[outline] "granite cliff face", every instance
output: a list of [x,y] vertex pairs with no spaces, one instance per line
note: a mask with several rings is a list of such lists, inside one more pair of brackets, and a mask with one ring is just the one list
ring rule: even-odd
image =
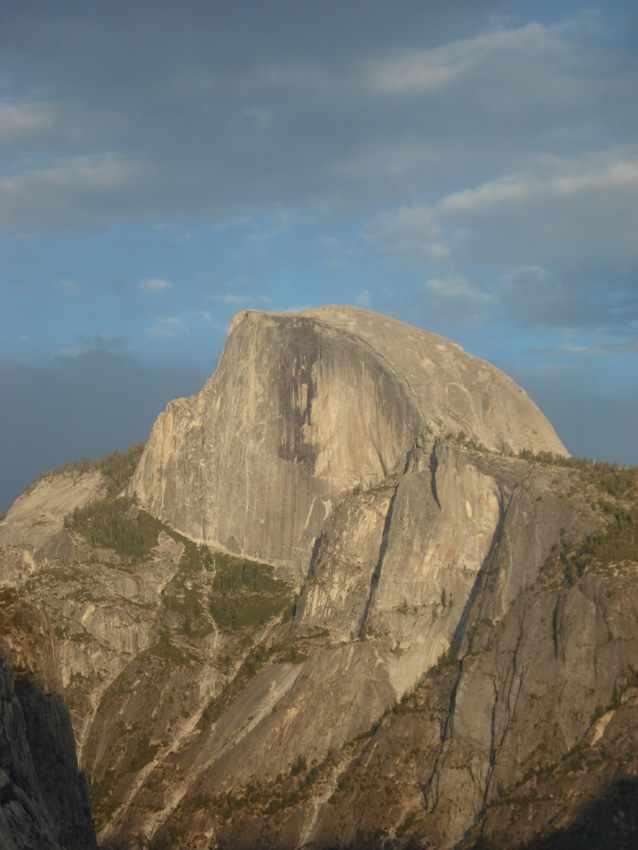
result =
[[367,311],[334,307],[294,314],[240,313],[233,322],[219,368],[198,396],[173,402],[157,420],[133,480],[132,491],[142,506],[186,535],[232,553],[285,566],[298,581],[304,577],[313,544],[337,500],[355,488],[366,489],[404,471],[412,450],[431,438],[460,433],[494,451],[527,449],[566,453],[551,425],[519,387],[493,366],[468,355],[455,343]]
[[[354,308],[327,308],[298,314],[241,313],[234,321],[219,368],[198,396],[175,401],[159,416],[145,449],[47,476],[16,502],[0,527],[0,641],[11,663],[47,680],[68,707],[100,837],[132,848],[399,846],[523,848],[579,821],[590,802],[638,776],[635,735],[638,707],[638,492],[635,472],[571,460],[543,414],[509,378],[447,340]],[[622,848],[631,828],[625,784],[609,811],[615,846]]]

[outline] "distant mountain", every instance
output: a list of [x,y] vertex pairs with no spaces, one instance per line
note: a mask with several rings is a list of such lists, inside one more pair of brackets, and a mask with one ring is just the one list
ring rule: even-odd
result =
[[244,312],[235,317],[219,367],[199,395],[173,401],[158,418],[147,444],[93,463],[73,464],[41,478],[17,500],[0,526],[0,646],[13,667],[56,694],[68,708],[101,840],[128,848],[301,847],[561,848],[622,846],[636,838],[635,789],[638,778],[638,472],[570,458],[549,422],[514,381],[448,340],[362,309],[330,307],[295,314]]

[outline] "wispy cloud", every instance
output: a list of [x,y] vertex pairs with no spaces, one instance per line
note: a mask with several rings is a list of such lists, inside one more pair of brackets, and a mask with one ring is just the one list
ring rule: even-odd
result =
[[56,113],[50,105],[41,103],[0,102],[0,142],[12,142],[48,131],[56,124]]
[[549,158],[535,164],[538,170],[504,177],[483,183],[477,187],[448,195],[438,205],[439,211],[446,215],[471,214],[480,215],[498,208],[502,209],[574,198],[581,195],[602,192],[619,192],[635,194],[638,189],[638,151],[611,151],[570,160]]
[[562,26],[547,26],[537,23],[531,23],[521,27],[508,29],[502,27],[471,37],[450,42],[444,45],[427,49],[405,50],[394,55],[369,62],[363,70],[363,78],[368,89],[378,94],[395,95],[419,95],[437,92],[448,88],[455,82],[475,75],[482,69],[509,61],[519,65],[526,60],[554,60],[569,49]]
[[428,293],[438,299],[449,300],[460,300],[478,303],[486,303],[493,300],[493,295],[484,291],[478,286],[470,281],[462,275],[454,275],[454,276],[443,278],[433,278],[426,281],[425,288]]
[[515,285],[521,282],[533,284],[539,281],[544,281],[548,279],[549,273],[547,269],[538,265],[524,265],[504,270],[502,277],[504,282],[508,285]]
[[515,260],[522,266],[538,265],[537,260],[543,257],[576,259],[585,256],[598,258],[638,258],[638,241],[635,237],[638,227],[638,150],[634,148],[615,148],[579,156],[567,157],[541,157],[533,159],[525,170],[493,179],[443,196],[434,202],[402,206],[377,216],[366,232],[369,238],[382,240],[387,247],[436,260],[444,260],[451,256],[464,260],[488,259],[504,262]]
[[9,194],[17,194],[28,188],[49,187],[57,189],[68,189],[81,191],[104,190],[119,188],[140,177],[145,170],[141,163],[111,155],[102,156],[79,156],[65,160],[59,164],[10,177],[4,177],[0,183],[0,190]]
[[109,210],[94,206],[97,199],[109,199],[137,184],[148,171],[148,167],[139,161],[110,154],[92,156],[78,156],[67,158],[56,164],[0,178],[0,224],[15,225],[41,222],[62,223],[69,214],[82,218],[82,212],[99,216]]
[[145,292],[151,294],[155,294],[160,293],[172,288],[173,284],[168,280],[161,278],[148,278],[141,281],[138,285],[139,288]]

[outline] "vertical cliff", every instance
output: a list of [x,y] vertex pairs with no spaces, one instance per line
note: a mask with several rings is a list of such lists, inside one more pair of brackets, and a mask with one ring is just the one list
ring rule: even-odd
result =
[[297,314],[241,313],[234,320],[219,367],[199,395],[172,402],[157,420],[130,490],[149,511],[189,537],[229,551],[287,567],[298,581],[303,577],[312,544],[337,499],[356,488],[366,489],[403,470],[410,452],[420,438],[462,434],[494,451],[542,450],[566,452],[550,424],[520,388],[494,367],[469,355],[448,340],[367,311],[350,308],[329,308]]

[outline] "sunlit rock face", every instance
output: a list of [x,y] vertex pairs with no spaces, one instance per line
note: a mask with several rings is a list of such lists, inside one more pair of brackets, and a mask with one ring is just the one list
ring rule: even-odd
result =
[[296,314],[240,313],[235,319],[218,369],[199,395],[173,401],[158,418],[133,481],[132,492],[148,510],[192,538],[239,554],[286,566],[301,579],[315,539],[338,499],[355,488],[366,489],[405,469],[414,448],[432,437],[461,433],[490,449],[515,452],[523,448],[566,453],[552,426],[520,388],[492,365],[468,355],[456,343],[368,311],[353,308],[331,307]]

